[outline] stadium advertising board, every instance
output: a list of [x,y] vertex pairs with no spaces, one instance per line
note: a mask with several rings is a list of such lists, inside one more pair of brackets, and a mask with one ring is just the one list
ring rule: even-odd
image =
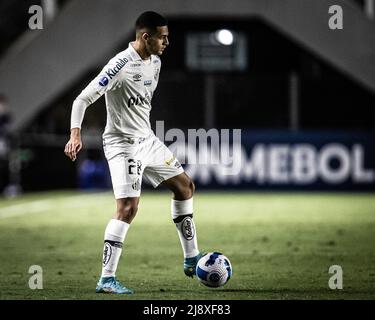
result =
[[217,148],[210,143],[218,138],[213,138],[208,134],[207,143],[202,143],[199,139],[182,143],[176,141],[169,146],[185,164],[185,168],[199,187],[212,188],[270,189],[319,190],[375,190],[375,164],[374,135],[354,132],[303,132],[295,133],[284,131],[249,131],[241,130],[240,139],[232,137],[231,141],[220,141]]

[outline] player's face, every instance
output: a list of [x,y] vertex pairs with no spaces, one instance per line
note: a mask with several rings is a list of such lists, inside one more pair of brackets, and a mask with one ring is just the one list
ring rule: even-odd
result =
[[151,36],[147,39],[146,44],[147,51],[151,54],[158,55],[162,55],[162,54],[165,49],[169,44],[168,36],[169,36],[168,26],[164,26],[160,27],[157,27],[157,32]]

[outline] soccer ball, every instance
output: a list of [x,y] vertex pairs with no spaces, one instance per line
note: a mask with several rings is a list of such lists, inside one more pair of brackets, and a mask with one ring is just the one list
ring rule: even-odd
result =
[[232,267],[230,262],[228,258],[222,254],[218,252],[210,252],[201,257],[197,264],[196,269],[196,274],[199,281],[203,284],[209,287],[219,287],[225,285],[232,276]]

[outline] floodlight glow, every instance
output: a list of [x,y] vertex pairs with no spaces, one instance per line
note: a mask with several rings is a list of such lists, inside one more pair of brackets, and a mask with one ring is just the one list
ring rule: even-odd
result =
[[234,37],[232,32],[230,30],[224,29],[220,29],[222,30],[218,30],[215,35],[216,37],[216,39],[220,44],[228,46],[233,44]]

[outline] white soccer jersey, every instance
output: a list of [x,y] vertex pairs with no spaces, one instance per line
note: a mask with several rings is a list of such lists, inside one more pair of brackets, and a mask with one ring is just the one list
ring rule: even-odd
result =
[[101,96],[105,94],[107,113],[107,122],[103,136],[104,139],[110,143],[126,137],[133,138],[143,138],[149,136],[152,132],[150,122],[151,100],[154,92],[157,86],[161,65],[161,61],[159,57],[153,54],[147,62],[142,59],[133,47],[130,42],[128,48],[117,55],[109,61],[99,74],[81,93],[76,99],[73,104],[71,122],[71,128],[81,128],[82,121],[86,108],[93,103]]

